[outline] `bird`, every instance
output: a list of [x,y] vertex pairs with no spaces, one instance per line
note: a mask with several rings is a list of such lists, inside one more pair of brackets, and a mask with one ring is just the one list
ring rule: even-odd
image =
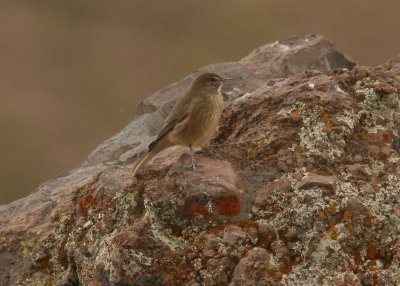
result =
[[164,125],[154,141],[149,144],[147,152],[137,161],[132,170],[133,177],[144,165],[160,152],[170,147],[177,145],[188,146],[190,150],[192,161],[191,167],[196,171],[196,162],[193,149],[195,147],[203,147],[212,137],[216,130],[224,107],[224,103],[222,95],[220,91],[224,82],[228,80],[232,80],[232,78],[224,78],[214,73],[208,72],[201,74],[195,78],[186,92],[177,102],[169,115],[165,120]]

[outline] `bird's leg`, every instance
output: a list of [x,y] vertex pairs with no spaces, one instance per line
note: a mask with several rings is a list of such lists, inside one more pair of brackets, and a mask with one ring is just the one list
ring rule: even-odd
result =
[[225,159],[222,153],[218,152],[214,150],[209,149],[205,147],[202,147],[202,152],[207,155],[213,158],[214,158],[218,159],[223,160]]
[[196,161],[194,152],[191,145],[188,147],[190,147],[190,151],[192,160],[191,168],[192,166],[193,171],[196,171]]

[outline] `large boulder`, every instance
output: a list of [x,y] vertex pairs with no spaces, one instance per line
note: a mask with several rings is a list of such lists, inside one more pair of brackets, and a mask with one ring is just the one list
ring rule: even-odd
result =
[[[350,59],[334,49],[333,45],[321,36],[307,35],[273,43],[257,49],[239,62],[210,65],[158,92],[141,102],[136,118],[120,132],[100,145],[81,166],[45,183],[27,197],[0,207],[0,274],[3,285],[334,285],[395,285],[400,283],[400,137],[400,57],[378,67],[357,67]],[[197,152],[198,171],[194,172],[188,167],[190,156],[185,148],[175,147],[164,151],[155,158],[134,178],[129,171],[133,162],[154,137],[177,98],[182,95],[194,76],[200,71],[212,71],[238,79],[223,88],[226,106],[220,122],[219,131],[208,147],[224,155],[223,161]]]

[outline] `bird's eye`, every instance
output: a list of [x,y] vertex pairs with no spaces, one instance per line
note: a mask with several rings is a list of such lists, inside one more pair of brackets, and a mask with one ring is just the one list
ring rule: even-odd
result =
[[211,80],[212,82],[216,82],[218,79],[216,77],[212,77]]

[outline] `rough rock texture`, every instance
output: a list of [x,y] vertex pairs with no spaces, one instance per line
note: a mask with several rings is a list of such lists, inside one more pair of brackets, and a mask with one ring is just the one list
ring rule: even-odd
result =
[[377,68],[357,67],[322,37],[309,35],[290,39],[261,47],[237,63],[223,63],[202,68],[239,79],[223,89],[227,106],[222,116],[219,131],[209,146],[224,155],[224,161],[196,153],[199,166],[197,173],[186,167],[191,160],[185,148],[170,148],[154,159],[134,179],[130,173],[131,164],[154,136],[172,105],[188,85],[193,74],[151,96],[140,104],[137,118],[122,131],[99,146],[82,166],[45,183],[28,197],[0,207],[0,285],[324,285],[400,285],[400,56]]

